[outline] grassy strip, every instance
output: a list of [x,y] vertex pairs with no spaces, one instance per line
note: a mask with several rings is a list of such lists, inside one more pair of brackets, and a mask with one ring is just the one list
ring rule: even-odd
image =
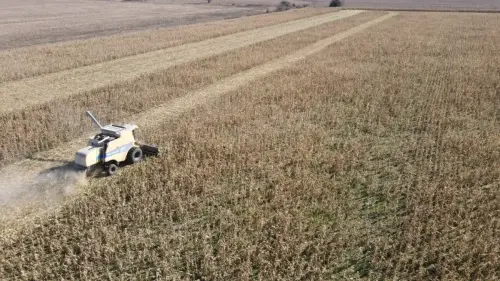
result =
[[238,32],[281,23],[325,13],[333,11],[329,9],[320,9],[306,8],[280,13],[259,15],[242,18],[207,23],[145,31],[99,38],[15,49],[0,52],[0,82],[10,81],[83,66],[166,48],[203,40],[214,37],[226,35]]
[[[198,110],[145,133],[150,141],[161,145],[167,151],[162,157],[123,170],[118,177],[93,181],[86,196],[71,201],[56,215],[1,242],[0,275],[25,279],[177,279],[232,280],[348,279],[445,280],[498,279],[499,240],[498,236],[500,161],[498,138],[498,72],[493,71],[500,62],[500,56],[496,51],[500,36],[491,34],[491,26],[498,19],[488,16],[406,14],[385,22],[294,67],[280,72],[224,98],[215,106]],[[457,33],[455,26],[465,27]]]
[[54,147],[75,138],[91,128],[91,124],[84,114],[85,110],[93,110],[103,121],[116,120],[120,121],[130,115],[150,109],[173,98],[183,95],[188,91],[210,84],[223,78],[245,70],[334,34],[343,31],[380,16],[383,12],[362,14],[295,33],[257,44],[218,56],[171,68],[167,71],[147,76],[122,84],[118,84],[101,89],[58,100],[36,107],[0,116],[0,124],[5,132],[0,137],[0,165],[24,155]]

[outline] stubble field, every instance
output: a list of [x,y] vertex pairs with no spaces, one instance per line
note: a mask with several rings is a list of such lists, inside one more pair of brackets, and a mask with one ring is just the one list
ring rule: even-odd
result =
[[500,2],[493,0],[478,0],[474,1],[462,0],[346,0],[344,3],[344,7],[351,8],[351,7],[361,9],[385,9],[408,10],[413,11],[417,10],[424,11],[459,11],[496,12],[500,12]]
[[[258,35],[276,31],[275,36],[188,61],[181,61],[156,71],[123,79],[117,72],[106,84],[63,94],[51,93],[43,103],[32,100],[24,108],[14,102],[0,117],[0,124],[9,133],[0,137],[17,147],[1,146],[0,193],[8,199],[1,209],[8,216],[0,221],[0,274],[4,279],[39,280],[67,279],[90,280],[292,280],[343,280],[347,279],[394,280],[497,280],[500,276],[499,114],[500,15],[467,13],[361,12],[323,10],[307,15],[308,23],[318,22],[304,29],[299,17],[273,21],[266,25],[252,27]],[[160,145],[163,155],[123,169],[115,177],[91,179],[73,186],[71,195],[35,184],[18,192],[10,186],[12,176],[28,183],[33,175],[65,168],[91,128],[82,111],[92,110],[105,121],[138,123],[143,141]],[[17,75],[2,68],[2,93],[18,89],[33,79],[48,81],[102,63],[117,63],[122,58],[139,63],[156,52],[173,56],[185,50],[166,52],[175,45],[151,45],[150,49],[117,54],[117,59],[103,56],[74,65],[62,56],[63,65],[32,71],[21,64]],[[237,29],[205,38],[187,36],[178,46],[223,38],[254,40],[244,29]],[[112,41],[95,41],[96,46],[113,46]],[[68,89],[80,82],[66,79]],[[278,32],[271,25],[287,23]],[[26,202],[35,205],[34,209],[22,208]],[[159,65],[166,58],[158,55]]]

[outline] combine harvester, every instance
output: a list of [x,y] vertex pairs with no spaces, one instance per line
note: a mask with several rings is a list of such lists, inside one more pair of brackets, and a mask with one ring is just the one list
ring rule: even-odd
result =
[[146,156],[156,156],[160,152],[156,146],[140,144],[135,140],[135,131],[139,126],[129,124],[121,125],[112,125],[102,126],[92,114],[91,112],[87,111],[87,114],[98,127],[100,128],[101,132],[89,139],[87,147],[81,149],[76,153],[75,160],[77,167],[85,169],[89,172],[93,171],[97,168],[105,171],[107,175],[112,175],[116,173],[121,164],[134,164],[139,162]]

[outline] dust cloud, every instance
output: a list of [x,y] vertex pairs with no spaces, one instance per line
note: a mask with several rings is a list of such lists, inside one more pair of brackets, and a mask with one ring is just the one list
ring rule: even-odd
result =
[[81,186],[87,184],[87,181],[85,172],[74,169],[71,166],[67,165],[48,170],[34,176],[12,173],[7,176],[0,177],[0,222],[33,212],[38,212],[46,210],[56,206],[68,197],[78,193]]

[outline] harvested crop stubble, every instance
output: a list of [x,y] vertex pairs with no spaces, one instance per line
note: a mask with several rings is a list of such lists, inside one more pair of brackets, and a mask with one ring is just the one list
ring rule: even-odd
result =
[[499,15],[473,15],[408,13],[385,22],[297,65],[228,95],[217,105],[188,114],[145,133],[149,142],[160,144],[168,152],[160,158],[123,170],[119,177],[93,182],[88,195],[69,203],[57,214],[0,242],[0,275],[36,279],[72,278],[101,280],[105,278],[237,280],[343,279],[448,280],[499,280],[499,240],[500,158],[498,138],[498,74],[500,33],[491,31]]
[[[288,53],[336,33],[352,28],[387,13],[381,12],[359,14],[334,23],[330,23],[257,44],[225,54],[171,68],[168,70],[147,76],[125,83],[114,85],[82,94],[64,98],[32,108],[11,113],[0,116],[0,124],[4,129],[5,134],[0,135],[0,166],[20,156],[54,147],[77,136],[89,130],[91,125],[83,113],[87,110],[93,110],[103,121],[112,120],[123,120],[126,116],[150,109],[173,98],[184,95],[188,91],[207,85],[228,76],[242,71]],[[15,142],[10,141],[15,138]]]
[[83,66],[166,48],[203,40],[214,37],[221,36],[265,26],[272,25],[331,12],[331,9],[320,9],[308,8],[269,15],[259,15],[242,18],[170,28],[138,32],[127,34],[84,40],[14,49],[0,52],[0,82],[9,81]]
[[364,11],[350,10],[331,13],[260,28],[205,40],[188,44],[115,60],[54,73],[0,84],[0,98],[4,101],[0,106],[0,113],[11,112],[51,101],[59,97],[65,97],[87,91],[114,84],[122,83],[139,77],[165,70],[173,66],[221,54],[295,32],[311,28],[359,14]]

